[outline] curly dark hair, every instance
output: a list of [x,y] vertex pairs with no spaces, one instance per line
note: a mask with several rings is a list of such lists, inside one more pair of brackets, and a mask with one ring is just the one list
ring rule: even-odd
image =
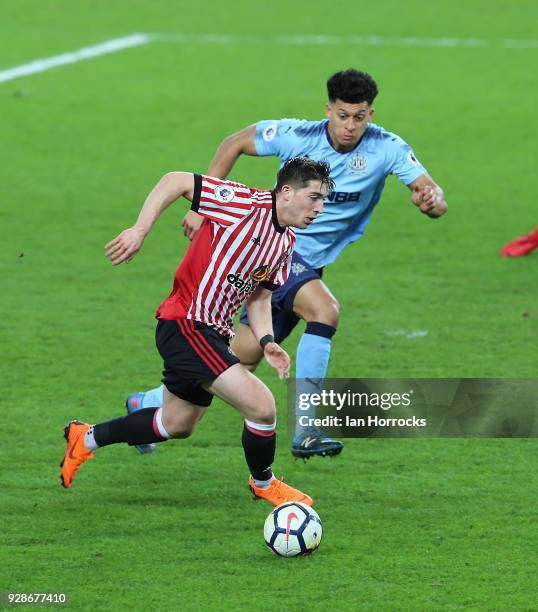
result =
[[355,104],[366,101],[370,106],[378,93],[378,88],[374,79],[367,73],[351,68],[335,73],[327,80],[327,87],[329,100],[334,103],[338,98],[344,102]]
[[290,185],[295,188],[307,187],[309,181],[314,180],[319,181],[327,186],[329,190],[334,189],[334,182],[330,175],[331,170],[328,162],[324,160],[316,161],[305,156],[300,156],[289,159],[280,169],[277,175],[276,191],[280,191],[285,184]]

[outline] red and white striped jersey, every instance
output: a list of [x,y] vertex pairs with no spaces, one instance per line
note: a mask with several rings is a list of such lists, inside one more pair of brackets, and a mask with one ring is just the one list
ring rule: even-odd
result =
[[284,284],[288,276],[295,239],[294,230],[279,226],[275,206],[275,194],[271,191],[254,189],[239,183],[194,174],[195,190],[191,208],[205,218],[200,228],[175,273],[173,291],[157,310],[157,318],[171,320],[186,318],[202,322],[215,328],[225,336],[233,336],[233,318],[239,308],[260,284],[272,290]]

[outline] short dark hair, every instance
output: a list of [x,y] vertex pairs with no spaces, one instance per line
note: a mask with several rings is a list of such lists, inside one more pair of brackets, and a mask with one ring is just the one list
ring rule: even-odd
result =
[[300,156],[289,159],[280,169],[277,175],[276,191],[280,191],[285,184],[289,185],[296,189],[306,187],[309,181],[314,180],[319,181],[324,184],[331,190],[334,186],[334,182],[330,175],[330,165],[326,160],[316,161],[304,156]]
[[347,103],[353,103],[355,104],[366,101],[370,106],[378,93],[378,88],[374,79],[367,73],[351,68],[335,73],[328,79],[327,83],[328,97],[332,103],[339,99]]

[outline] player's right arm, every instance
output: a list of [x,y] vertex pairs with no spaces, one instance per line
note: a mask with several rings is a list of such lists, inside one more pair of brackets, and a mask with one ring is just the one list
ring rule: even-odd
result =
[[[210,164],[208,171],[208,175],[216,178],[224,179],[228,176],[240,155],[244,154],[253,156],[257,155],[255,143],[255,136],[256,124],[253,124],[225,138],[218,148]],[[182,223],[184,234],[189,240],[193,239],[204,218],[193,211],[189,211],[185,216]]]
[[419,208],[421,212],[432,218],[439,218],[447,212],[448,208],[443,190],[435,182],[428,174],[422,174],[407,186],[412,192],[412,202]]
[[105,246],[107,256],[114,266],[131,260],[141,248],[145,238],[158,218],[166,208],[180,197],[184,197],[190,201],[193,201],[195,186],[194,174],[185,172],[170,172],[163,176],[147,197],[143,205],[135,224],[122,232]]

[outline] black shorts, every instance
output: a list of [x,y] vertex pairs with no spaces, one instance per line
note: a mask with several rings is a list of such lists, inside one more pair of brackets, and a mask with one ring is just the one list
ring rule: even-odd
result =
[[164,363],[162,382],[171,393],[194,404],[201,406],[209,406],[214,396],[200,386],[202,382],[214,380],[227,369],[240,361],[231,351],[229,347],[229,340],[223,336],[213,328],[203,323],[186,319],[178,320],[159,320],[156,329],[156,344]]

